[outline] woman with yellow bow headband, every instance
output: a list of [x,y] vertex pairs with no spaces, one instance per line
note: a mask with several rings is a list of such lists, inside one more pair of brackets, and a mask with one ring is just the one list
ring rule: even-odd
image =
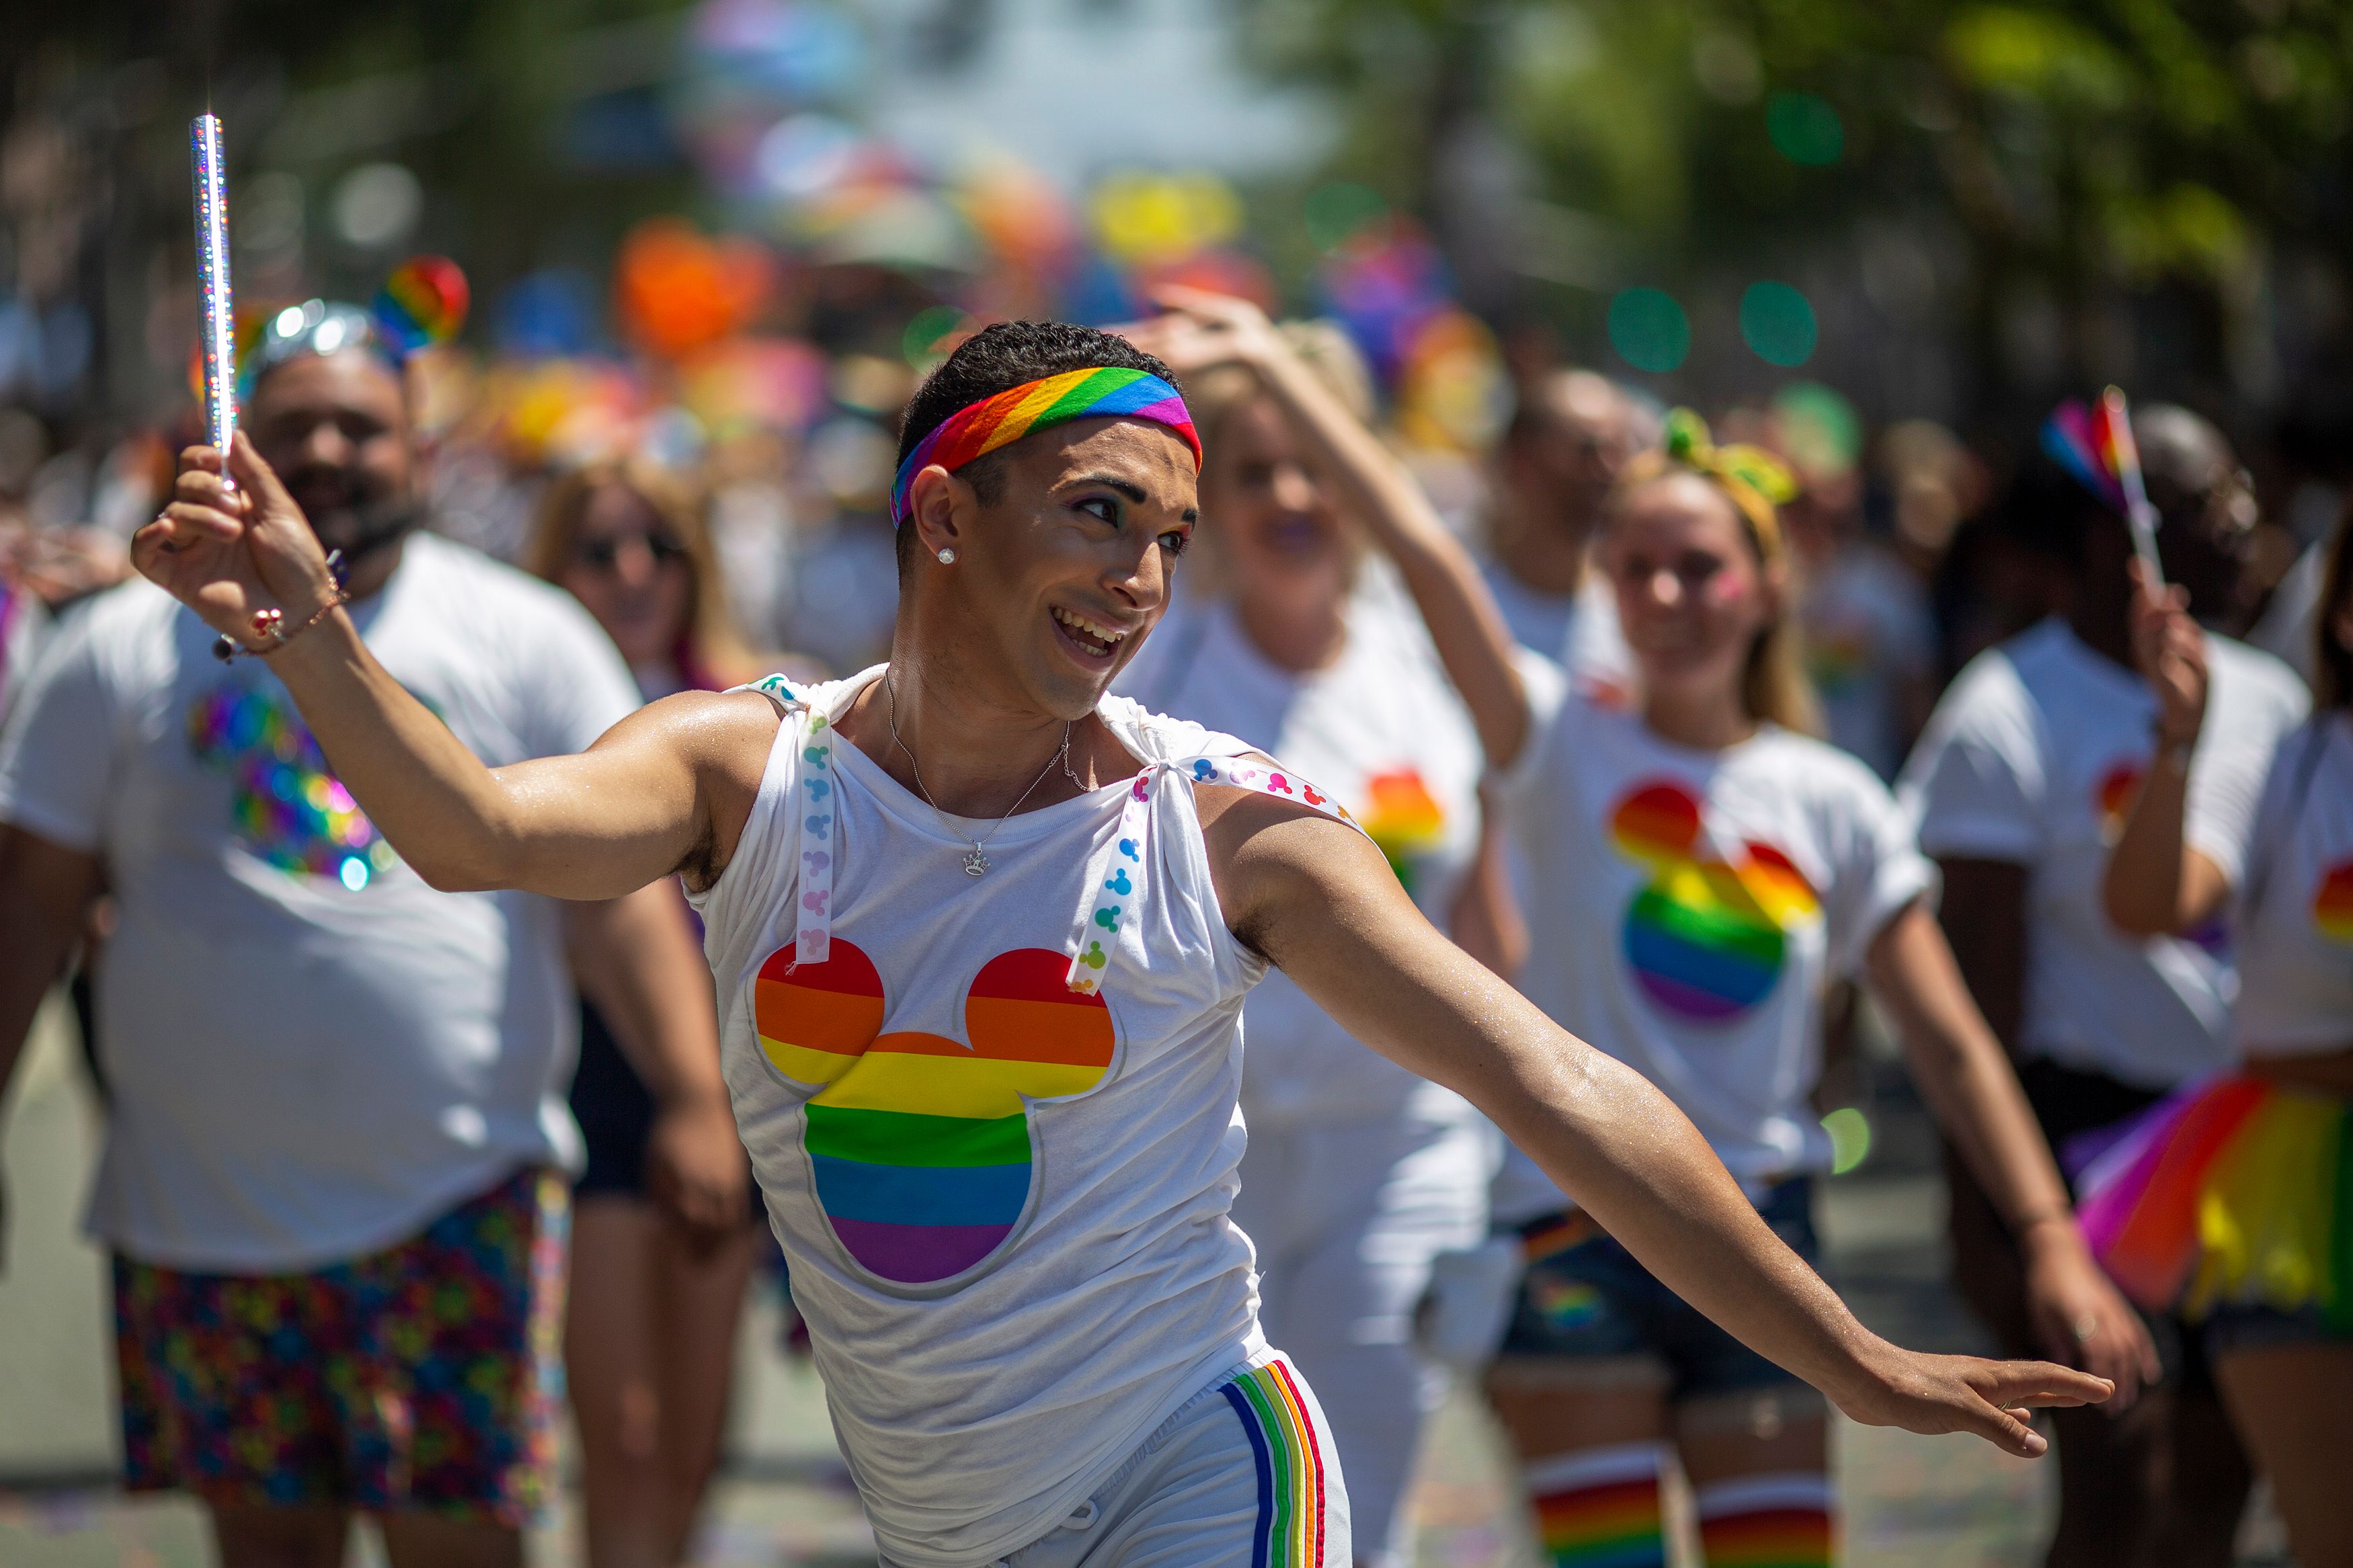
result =
[[[1634,460],[1611,498],[1598,548],[1643,689],[1631,712],[1579,692],[1552,662],[1514,648],[1474,565],[1401,468],[1348,411],[1294,376],[1283,382],[1292,422],[1335,494],[1395,561],[1467,706],[1535,874],[1524,991],[1557,1020],[1649,1078],[1693,1120],[1782,1237],[1803,1255],[1813,1247],[1809,1180],[1831,1166],[1830,1142],[1807,1103],[1820,1065],[1819,994],[1831,977],[1864,970],[1894,1014],[1930,1102],[2031,1247],[2035,1300],[2055,1350],[2132,1390],[2154,1357],[2138,1321],[2100,1274],[2073,1228],[2065,1189],[1996,1040],[1970,1003],[1929,909],[1935,879],[1885,787],[1862,763],[1803,732],[1813,716],[1788,619],[1793,591],[1775,508],[1793,489],[1786,469],[1757,448],[1714,446],[1695,415],[1672,415],[1664,449]],[[1525,1461],[1539,1532],[1551,1562],[1664,1568],[1659,1476],[1671,1444],[1693,1483],[1708,1563],[1828,1563],[1833,1552],[1825,1405],[1818,1393],[1710,1324],[1555,1191],[1540,1213],[1498,1215],[1528,1263],[1489,1387]]]

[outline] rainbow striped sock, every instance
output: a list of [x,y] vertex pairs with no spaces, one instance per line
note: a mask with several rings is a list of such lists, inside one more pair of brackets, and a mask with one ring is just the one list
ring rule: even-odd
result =
[[1525,1472],[1541,1542],[1551,1568],[1663,1568],[1666,1561],[1659,1488],[1664,1446],[1655,1443],[1636,1443],[1577,1450],[1531,1462]]
[[1831,1487],[1828,1476],[1816,1472],[1788,1472],[1753,1475],[1711,1484],[1696,1490],[1695,1500],[1706,1568],[1825,1568],[1835,1560]]
[[1257,1470],[1258,1523],[1250,1568],[1324,1568],[1326,1485],[1324,1464],[1307,1397],[1288,1361],[1278,1360],[1236,1376],[1221,1386],[1224,1395],[1236,1411],[1251,1445]]

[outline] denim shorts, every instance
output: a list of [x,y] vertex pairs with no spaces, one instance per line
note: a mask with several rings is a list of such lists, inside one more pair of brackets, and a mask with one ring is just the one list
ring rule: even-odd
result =
[[[1533,1221],[1518,1229],[1529,1257],[1500,1354],[1504,1357],[1589,1358],[1651,1357],[1664,1363],[1670,1378],[1669,1397],[1675,1402],[1799,1384],[1802,1380],[1748,1348],[1674,1294],[1581,1210]],[[1810,1213],[1811,1179],[1800,1177],[1775,1184],[1759,1203],[1760,1216],[1810,1267],[1817,1262],[1820,1248]]]

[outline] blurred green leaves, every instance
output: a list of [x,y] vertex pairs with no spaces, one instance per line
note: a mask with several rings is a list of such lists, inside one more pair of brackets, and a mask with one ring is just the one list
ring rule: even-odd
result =
[[1237,0],[1256,38],[1284,42],[1244,56],[1335,88],[1353,127],[1335,168],[1446,227],[1446,147],[1467,123],[1501,135],[1524,160],[1535,201],[1622,237],[1624,257],[1590,310],[1636,286],[1690,293],[1694,277],[1785,270],[1766,258],[1854,245],[1889,223],[1946,237],[1959,257],[1934,302],[1961,336],[1988,337],[1999,300],[2029,292],[2085,309],[2094,298],[2155,289],[2189,289],[2224,315],[2258,293],[2250,281],[2284,247],[2345,259],[2344,226],[2353,204],[2353,6],[2343,0],[2017,0],[1955,5],[1944,0]]

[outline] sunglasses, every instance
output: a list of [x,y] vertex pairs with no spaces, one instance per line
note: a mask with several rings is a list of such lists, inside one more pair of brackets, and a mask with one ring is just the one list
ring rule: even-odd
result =
[[598,571],[611,571],[616,564],[623,546],[633,542],[642,544],[658,568],[686,560],[688,552],[684,544],[665,534],[643,533],[606,537],[582,541],[575,547],[574,556],[578,563]]

